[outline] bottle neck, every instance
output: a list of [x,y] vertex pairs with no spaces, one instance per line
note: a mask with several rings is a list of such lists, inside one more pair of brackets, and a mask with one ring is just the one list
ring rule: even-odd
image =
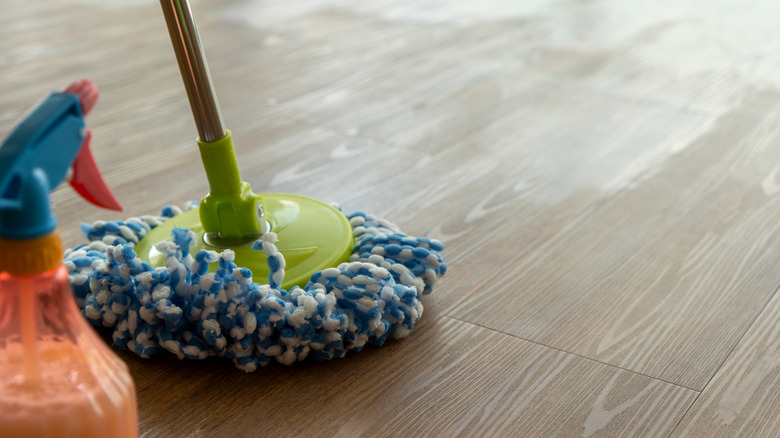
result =
[[21,276],[34,275],[48,271],[62,264],[63,251],[62,244],[58,229],[44,236],[27,239],[14,239],[0,238],[0,272],[6,272],[12,275]]

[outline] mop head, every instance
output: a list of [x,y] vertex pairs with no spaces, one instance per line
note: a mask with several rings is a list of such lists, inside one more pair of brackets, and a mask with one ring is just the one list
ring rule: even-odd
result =
[[[139,259],[134,251],[134,245],[153,228],[182,211],[177,207],[165,207],[160,216],[147,216],[118,221],[82,224],[82,231],[91,242],[65,251],[65,262],[77,301],[91,324],[113,327],[113,343],[144,358],[167,351],[181,358],[200,359],[216,356],[231,358],[238,368],[248,372],[275,361],[287,365],[306,359],[321,361],[344,356],[348,350],[360,351],[367,343],[381,347],[388,337],[402,338],[409,334],[423,313],[422,296],[429,294],[447,269],[439,252],[445,248],[439,241],[407,236],[386,220],[359,212],[347,216],[353,231],[355,248],[348,262],[314,273],[304,288],[281,289],[286,262],[274,244],[276,236],[270,232],[253,244],[253,249],[266,253],[270,270],[267,284],[254,283],[250,269],[235,266],[233,250],[219,252],[202,250],[193,255],[190,248],[197,236],[186,228],[174,228],[171,241],[158,244],[156,249],[166,255],[165,267],[155,268]],[[208,272],[209,264],[219,266],[215,273]]]

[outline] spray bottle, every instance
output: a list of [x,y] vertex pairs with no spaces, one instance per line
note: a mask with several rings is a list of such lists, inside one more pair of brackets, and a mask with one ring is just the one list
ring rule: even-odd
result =
[[77,192],[90,202],[105,208],[121,209],[100,176],[89,148],[91,133],[86,128],[83,117],[97,100],[97,88],[88,81],[80,79],[61,92],[54,92],[38,103],[13,130],[0,148],[0,435],[11,437],[137,437],[137,407],[134,384],[125,364],[90,327],[75,304],[66,269],[62,264],[62,244],[50,206],[49,192],[66,178]]

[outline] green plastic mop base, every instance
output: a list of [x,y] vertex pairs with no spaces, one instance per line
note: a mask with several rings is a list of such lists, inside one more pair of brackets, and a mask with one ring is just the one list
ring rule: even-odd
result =
[[[261,195],[264,201],[266,218],[270,225],[271,231],[277,234],[278,239],[275,244],[286,260],[285,274],[282,288],[288,289],[296,285],[303,287],[314,272],[331,267],[335,267],[348,260],[354,245],[351,227],[345,216],[335,208],[318,200],[299,195],[271,193]],[[166,221],[149,232],[135,247],[138,257],[156,267],[163,267],[166,256],[155,249],[156,244],[163,241],[171,241],[171,231],[176,227],[187,228],[197,234],[196,244],[191,250],[192,255],[203,249],[221,252],[225,248],[212,246],[204,241],[204,233],[197,209],[191,209]],[[235,262],[237,266],[250,269],[256,281],[265,281],[269,273],[267,258],[263,252],[252,250],[250,241],[242,245],[229,248],[235,252]]]

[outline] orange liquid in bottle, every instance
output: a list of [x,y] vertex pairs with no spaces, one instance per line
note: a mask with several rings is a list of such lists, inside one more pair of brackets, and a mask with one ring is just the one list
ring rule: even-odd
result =
[[0,271],[0,436],[20,438],[31,437],[138,437],[137,408],[134,384],[125,364],[97,335],[80,313],[73,299],[65,268],[60,266],[49,271],[33,276],[14,276]]

